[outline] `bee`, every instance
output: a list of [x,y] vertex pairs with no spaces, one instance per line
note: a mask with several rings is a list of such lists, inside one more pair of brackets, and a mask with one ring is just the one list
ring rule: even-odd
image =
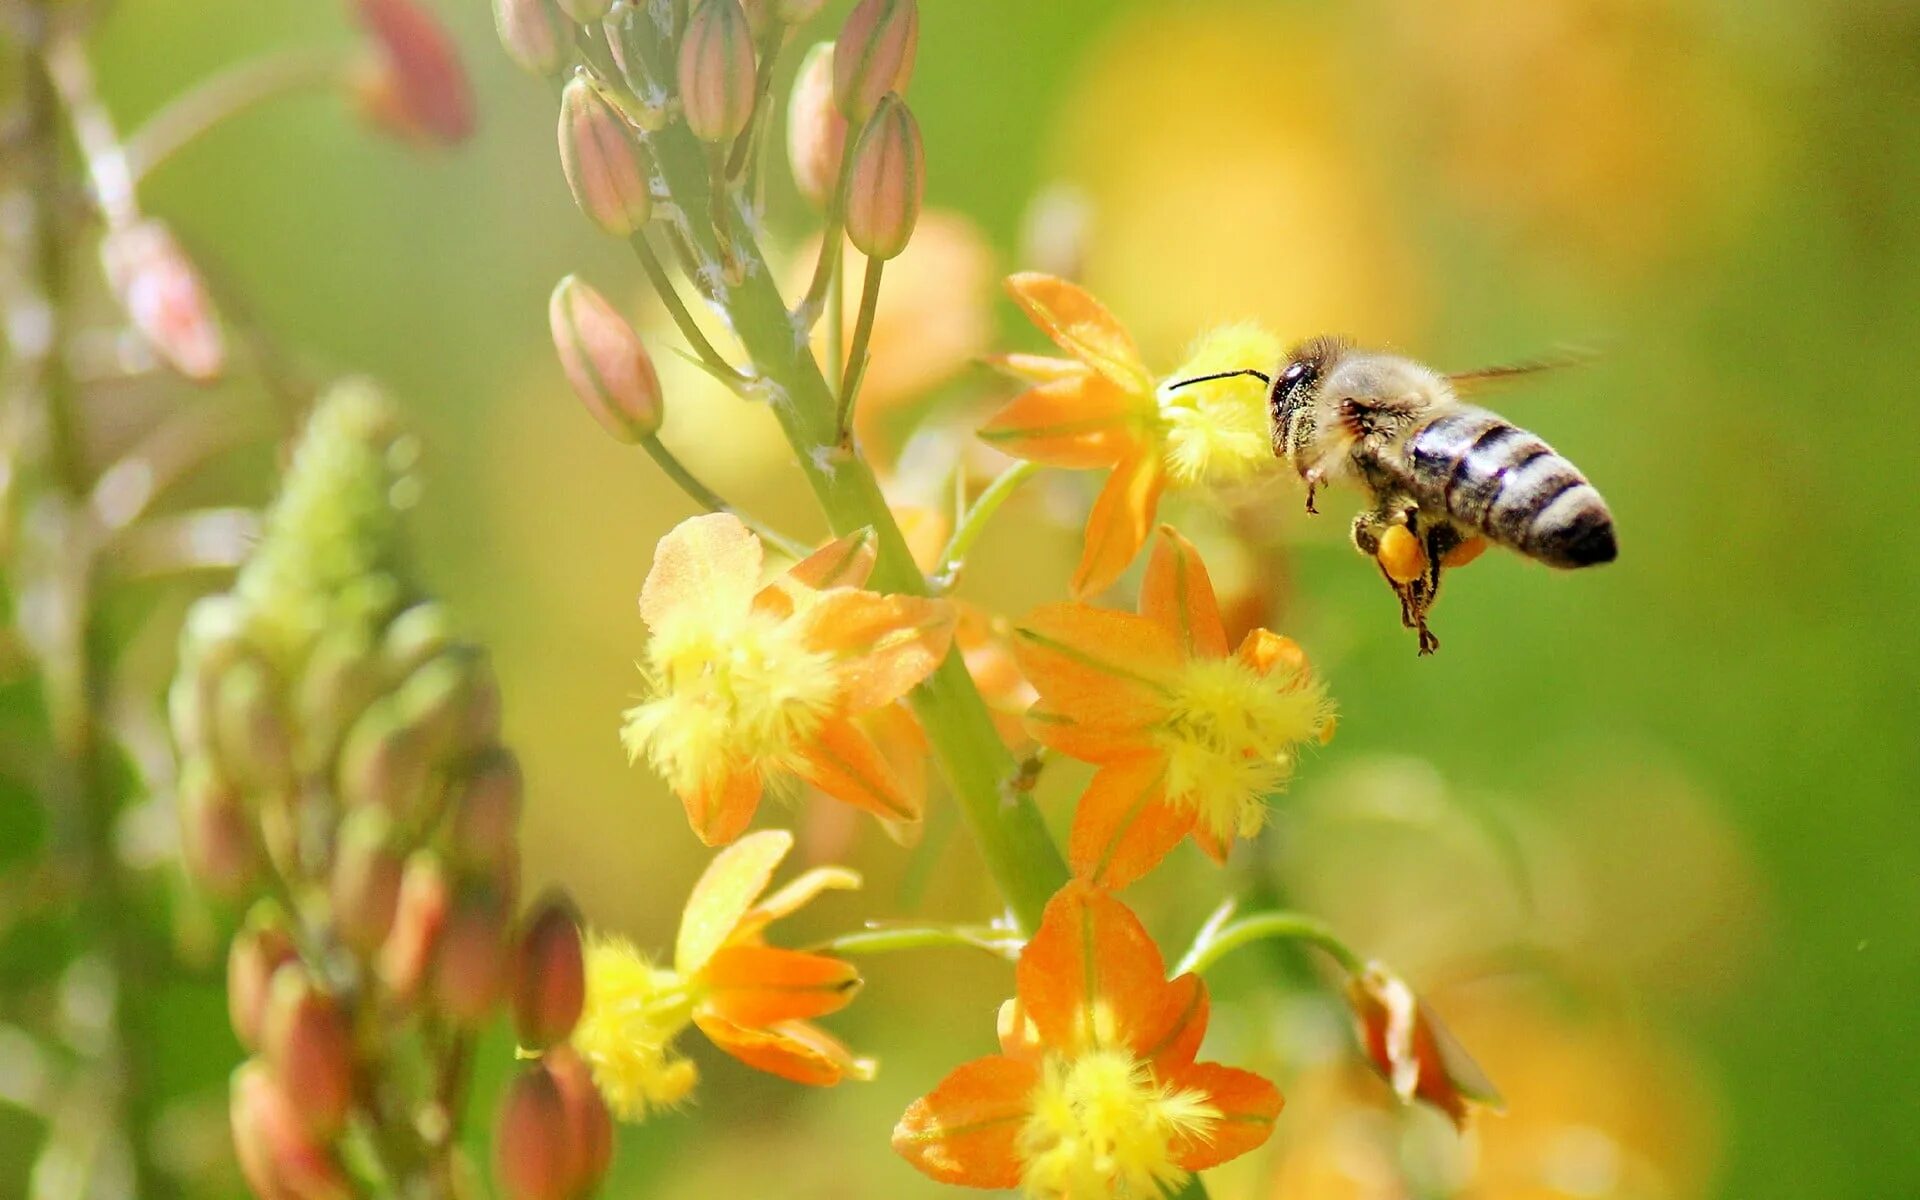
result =
[[[1379,564],[1401,603],[1403,624],[1417,631],[1422,656],[1438,648],[1426,618],[1438,594],[1443,567],[1468,561],[1488,541],[1553,567],[1575,569],[1611,562],[1617,551],[1613,520],[1604,499],[1575,466],[1536,436],[1491,412],[1460,400],[1459,391],[1561,365],[1562,361],[1521,364],[1448,375],[1401,356],[1359,349],[1344,339],[1321,336],[1298,345],[1274,374],[1248,369],[1180,381],[1175,387],[1231,376],[1255,376],[1268,385],[1273,452],[1296,468],[1307,489],[1306,510],[1314,514],[1317,489],[1341,481],[1356,484],[1372,501],[1352,522],[1354,546]],[[1409,536],[1418,550],[1411,569],[1393,569],[1381,553],[1383,540]]]

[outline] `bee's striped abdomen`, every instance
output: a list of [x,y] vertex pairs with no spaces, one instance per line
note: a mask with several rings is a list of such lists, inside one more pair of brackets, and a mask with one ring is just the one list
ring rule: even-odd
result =
[[1478,531],[1494,541],[1555,567],[1580,567],[1613,560],[1616,550],[1611,517],[1600,495],[1568,460],[1554,452],[1543,440],[1484,410],[1463,406],[1446,413],[1412,435],[1407,442],[1407,463],[1421,506],[1445,511],[1460,527]]

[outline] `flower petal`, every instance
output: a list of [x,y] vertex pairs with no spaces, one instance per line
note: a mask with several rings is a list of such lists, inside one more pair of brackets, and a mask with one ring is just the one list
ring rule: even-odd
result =
[[1088,519],[1082,556],[1070,585],[1075,596],[1085,596],[1108,588],[1123,574],[1147,539],[1166,477],[1158,447],[1142,445],[1115,467],[1094,503]]
[[654,630],[678,608],[689,607],[718,611],[745,610],[758,586],[764,551],[759,540],[732,514],[718,513],[688,518],[660,539],[640,597],[641,616]]
[[841,587],[856,588],[864,587],[877,561],[876,537],[872,529],[868,528],[833,540],[791,567],[786,573],[787,580],[818,590]]
[[785,1022],[765,1029],[742,1026],[710,1010],[696,1010],[693,1021],[718,1048],[753,1068],[798,1083],[813,1086],[832,1086],[846,1079],[870,1079],[875,1068],[871,1060],[854,1056],[843,1044],[817,1028],[802,1022]]
[[790,915],[828,890],[858,890],[862,885],[862,877],[858,872],[839,866],[822,866],[809,869],[765,898],[750,910],[749,916],[761,927],[773,921]]
[[825,956],[759,945],[725,945],[710,958],[700,975],[709,990],[705,1004],[722,1017],[742,1025],[756,1027],[826,1015],[845,1007],[860,990],[860,973],[851,963]]
[[1088,1046],[1135,1045],[1140,1032],[1151,1029],[1162,1010],[1166,985],[1164,964],[1157,947],[1131,911],[1105,891],[1079,880],[1064,886],[1047,904],[1040,926],[1024,950],[1015,971],[1019,1002],[1047,1047],[1071,1053]]
[[986,364],[1014,377],[1033,383],[1042,383],[1090,374],[1092,369],[1077,359],[1065,359],[1048,356],[1017,352],[983,356],[983,360]]
[[825,593],[802,614],[810,647],[842,657],[837,666],[845,709],[851,713],[866,713],[898,700],[935,670],[950,648],[955,620],[951,603],[908,595],[889,595],[850,589],[840,589]]
[[1171,526],[1163,524],[1146,569],[1140,596],[1140,612],[1171,632],[1187,657],[1223,658],[1228,654],[1228,644],[1213,584],[1197,549]]
[[720,846],[732,842],[745,830],[757,809],[763,786],[759,772],[744,768],[734,768],[703,782],[701,787],[680,795],[691,827],[705,846]]
[[1195,811],[1192,807],[1178,808],[1166,802],[1164,787],[1167,764],[1164,755],[1148,755],[1101,767],[1095,775],[1075,810],[1069,842],[1069,862],[1076,876],[1103,887],[1118,889],[1134,882],[1158,864],[1195,826]]
[[1193,1063],[1207,1028],[1209,1016],[1209,998],[1205,984],[1197,974],[1189,973],[1173,979],[1163,993],[1163,1006],[1153,1026],[1141,1035],[1139,1053],[1150,1062],[1157,1074],[1164,1077]]
[[1004,1001],[996,1013],[996,1032],[1002,1052],[1006,1056],[1025,1062],[1038,1062],[1045,1050],[1037,1031],[1016,998]]
[[1235,652],[1236,658],[1264,677],[1279,672],[1295,675],[1306,675],[1310,670],[1310,663],[1304,651],[1294,640],[1262,628],[1254,628],[1248,632]]
[[1222,1114],[1222,1119],[1209,1127],[1207,1137],[1189,1139],[1184,1146],[1176,1147],[1177,1162],[1187,1171],[1200,1171],[1224,1163],[1263,1144],[1271,1134],[1284,1101],[1274,1084],[1257,1074],[1212,1063],[1196,1063],[1162,1078],[1170,1086],[1204,1092],[1210,1104]]
[[848,719],[842,718],[827,721],[808,745],[801,747],[796,772],[809,783],[828,795],[892,821],[919,821],[921,812],[912,792],[901,782],[886,758],[870,738]]
[[1035,1066],[1003,1056],[988,1056],[964,1064],[945,1077],[930,1093],[909,1105],[892,1134],[894,1149],[927,1176],[945,1183],[981,1188],[1009,1189],[1018,1186],[1022,1168],[1016,1144],[1030,1110],[1030,1097],[1039,1080]]
[[1081,723],[1106,726],[1143,726],[1163,717],[1168,697],[1167,684],[1180,664],[1177,648],[1164,629],[1144,617],[1073,603],[1055,603],[1034,608],[1015,629],[1013,648],[1020,667],[1040,694],[1042,707]]
[[1078,721],[1046,707],[1036,706],[1025,713],[1025,728],[1033,739],[1062,754],[1090,763],[1103,764],[1139,756],[1148,751],[1148,722],[1110,723]]
[[731,936],[753,904],[766,889],[777,866],[792,849],[794,836],[784,830],[761,830],[742,838],[715,856],[689,894],[676,941],[674,961],[676,971],[687,978],[700,971]]
[[1073,283],[1040,273],[1019,273],[1005,281],[1009,292],[1034,323],[1063,349],[1128,390],[1136,393],[1150,391],[1152,380],[1130,335],[1114,316],[1090,294]]
[[993,415],[979,430],[979,437],[1004,453],[1043,464],[1070,469],[1088,469],[1113,466],[1143,443],[1138,424],[1141,414],[1126,393],[1101,376],[1083,374],[1045,383],[1023,392]]

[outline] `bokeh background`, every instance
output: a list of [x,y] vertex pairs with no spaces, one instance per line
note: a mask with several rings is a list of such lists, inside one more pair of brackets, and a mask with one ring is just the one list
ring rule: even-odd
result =
[[[1220,973],[1214,1048],[1281,1077],[1291,1100],[1273,1149],[1219,1171],[1216,1196],[1889,1197],[1920,1195],[1920,653],[1912,373],[1920,325],[1920,8],[1897,0],[1354,0],[927,0],[912,100],[929,146],[928,205],[944,212],[881,343],[881,359],[945,419],[979,416],[1007,392],[969,358],[993,345],[1037,346],[993,281],[1021,265],[1080,273],[1164,369],[1205,325],[1252,317],[1288,337],[1338,330],[1458,369],[1572,344],[1600,346],[1600,359],[1494,400],[1578,460],[1610,498],[1622,533],[1618,564],[1564,576],[1497,554],[1454,576],[1435,616],[1442,652],[1419,660],[1377,575],[1344,544],[1348,499],[1309,521],[1289,483],[1175,512],[1219,546],[1222,578],[1323,665],[1342,710],[1339,737],[1305,765],[1270,834],[1224,878],[1187,850],[1131,897],[1177,948],[1227,887],[1280,892],[1407,972],[1478,1053],[1510,1102],[1464,1146],[1351,1067],[1345,1029],[1296,959],[1247,952]],[[528,884],[564,879],[595,922],[663,947],[704,856],[658,783],[625,763],[615,734],[644,635],[633,604],[655,539],[689,510],[642,458],[608,441],[567,396],[546,335],[546,292],[570,270],[645,310],[639,272],[573,211],[554,162],[551,94],[500,55],[480,0],[447,1],[480,93],[481,133],[461,151],[421,156],[364,134],[332,99],[294,99],[234,124],[167,167],[147,196],[320,370],[364,370],[392,384],[426,434],[431,484],[418,524],[427,576],[493,648],[532,793],[526,828]],[[1007,969],[954,951],[869,962],[869,990],[834,1028],[884,1064],[878,1082],[808,1093],[711,1058],[695,1104],[624,1134],[610,1196],[919,1196],[935,1190],[885,1149],[894,1116],[951,1066],[988,1048]],[[195,78],[251,52],[347,36],[336,5],[125,0],[98,46],[110,103],[128,127]],[[801,937],[882,915],[985,916],[992,901],[964,836],[937,814],[918,850],[801,806],[806,853],[853,860],[870,887],[810,909]],[[667,363],[671,443],[736,501],[819,533],[769,423]],[[1007,612],[1062,593],[1090,481],[1062,475],[1027,493],[983,546],[965,594]],[[235,1060],[213,964],[142,1000],[170,1031],[161,1074],[179,1096],[220,1095]],[[0,1108],[0,1197],[25,1196],[23,1124]],[[811,230],[783,181],[767,216],[771,241],[798,248]],[[1050,767],[1042,801],[1060,818],[1081,776]]]

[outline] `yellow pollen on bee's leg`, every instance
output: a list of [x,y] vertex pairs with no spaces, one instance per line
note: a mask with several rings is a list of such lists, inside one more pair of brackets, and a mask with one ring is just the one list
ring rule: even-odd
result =
[[1177,1159],[1182,1143],[1207,1139],[1222,1116],[1203,1093],[1170,1087],[1156,1079],[1148,1065],[1120,1049],[1097,1049],[1072,1057],[1052,1055],[1043,1063],[1041,1080],[1032,1095],[1030,1113],[1019,1136],[1023,1192],[1037,1200],[1106,1200],[1111,1197],[1145,1200],[1166,1194],[1187,1178]]
[[1387,528],[1380,535],[1377,559],[1388,578],[1397,584],[1406,585],[1423,578],[1427,570],[1427,555],[1418,538],[1403,526],[1395,525]]

